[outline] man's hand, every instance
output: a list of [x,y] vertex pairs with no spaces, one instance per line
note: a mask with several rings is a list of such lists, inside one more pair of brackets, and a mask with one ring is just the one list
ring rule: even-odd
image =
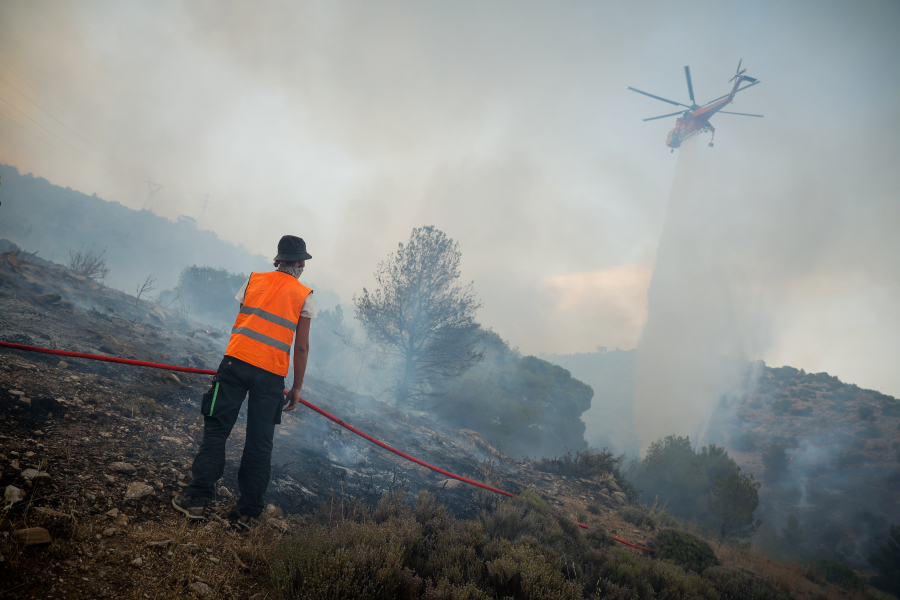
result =
[[285,406],[284,411],[291,411],[295,409],[299,401],[301,388],[297,387],[292,387],[289,391],[284,400]]

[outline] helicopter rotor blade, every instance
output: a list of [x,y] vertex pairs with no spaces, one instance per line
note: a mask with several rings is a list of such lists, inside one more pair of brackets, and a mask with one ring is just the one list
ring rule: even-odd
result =
[[741,69],[740,69],[742,61],[740,58],[738,67],[737,67],[735,76],[730,79],[729,82],[733,81],[735,78],[739,77],[742,73]]
[[643,121],[650,121],[664,118],[673,116],[678,115],[684,114],[686,111],[679,111],[674,113],[673,113],[656,117],[643,119]]
[[696,103],[692,86],[692,83],[689,66],[685,66],[684,69],[688,88],[690,99],[693,105],[696,105]]
[[687,108],[692,108],[684,104],[666,99],[637,89],[629,86],[628,89],[635,92],[648,96],[652,98],[666,102],[675,105],[679,106],[683,106]]
[[[761,82],[759,80],[755,80],[754,82],[750,84],[740,88],[736,91],[738,92],[742,91],[759,83]],[[721,96],[709,102],[702,106],[707,106],[724,98],[727,97],[727,93],[726,95]]]
[[729,114],[745,116],[754,117],[758,117],[762,118],[764,116],[762,115],[743,113],[741,113],[725,111],[718,111],[719,113],[724,114]]

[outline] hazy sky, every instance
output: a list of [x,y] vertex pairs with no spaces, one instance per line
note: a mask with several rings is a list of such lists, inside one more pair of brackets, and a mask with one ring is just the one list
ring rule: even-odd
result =
[[748,357],[839,375],[841,379],[900,396],[900,235],[900,141],[900,84],[896,75],[900,49],[900,3],[884,2],[385,2],[374,0],[347,2],[48,2],[0,0],[0,161],[60,184],[140,209],[147,198],[147,179],[164,184],[151,209],[163,217],[198,216],[205,193],[213,199],[201,225],[268,257],[281,234],[304,236],[314,257],[305,272],[314,283],[335,290],[345,302],[373,281],[374,268],[417,226],[433,224],[461,243],[464,279],[473,281],[483,304],[479,320],[525,352],[567,353],[636,345],[647,317],[647,297],[678,159],[663,143],[675,118],[641,122],[675,108],[627,90],[629,85],[678,101],[688,101],[682,67],[691,65],[696,98],[701,104],[726,93],[738,60],[763,83],[739,95],[730,110],[765,114],[763,119],[718,115],[715,149],[698,144],[712,166],[693,175],[713,178],[723,201],[701,219],[713,235],[698,246],[706,253],[731,257],[723,277],[747,283],[739,310],[763,312]]

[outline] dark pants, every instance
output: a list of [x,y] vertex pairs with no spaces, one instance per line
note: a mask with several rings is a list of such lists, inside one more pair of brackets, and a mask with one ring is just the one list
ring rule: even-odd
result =
[[238,474],[240,497],[237,507],[240,514],[258,518],[264,507],[263,498],[270,479],[274,429],[275,425],[281,422],[281,413],[284,402],[284,378],[273,373],[226,355],[220,365],[211,387],[203,396],[201,411],[204,416],[203,441],[192,465],[193,481],[185,490],[186,495],[208,499],[213,499],[215,482],[223,476],[226,442],[236,421],[244,399],[249,391],[247,414],[246,440]]

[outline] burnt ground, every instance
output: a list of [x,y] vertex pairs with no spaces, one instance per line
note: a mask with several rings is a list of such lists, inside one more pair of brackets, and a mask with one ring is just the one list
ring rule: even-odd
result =
[[[202,582],[220,597],[246,598],[258,592],[267,571],[266,554],[301,523],[304,515],[324,504],[336,510],[353,498],[373,507],[384,493],[402,489],[412,498],[421,489],[429,489],[459,518],[469,518],[497,501],[497,495],[453,480],[385,451],[301,406],[277,427],[272,480],[261,525],[247,535],[234,529],[229,519],[237,488],[236,477],[244,432],[240,421],[228,443],[226,468],[211,520],[192,524],[171,508],[171,498],[189,482],[191,462],[202,435],[202,419],[196,407],[211,378],[109,363],[0,349],[0,489],[17,489],[21,500],[3,505],[0,521],[0,593],[4,598],[195,598]],[[212,369],[216,369],[226,338],[162,307],[78,277],[57,266],[21,253],[0,254],[0,341]],[[608,478],[591,481],[537,472],[532,462],[508,460],[472,431],[452,431],[425,419],[407,415],[370,397],[357,395],[308,377],[303,397],[391,446],[447,470],[515,492],[523,486],[531,487],[581,521],[604,521],[612,532],[641,544],[651,533],[620,521],[614,514],[621,502]],[[45,528],[50,537],[30,545],[21,530]],[[144,495],[128,499],[128,488]]]

